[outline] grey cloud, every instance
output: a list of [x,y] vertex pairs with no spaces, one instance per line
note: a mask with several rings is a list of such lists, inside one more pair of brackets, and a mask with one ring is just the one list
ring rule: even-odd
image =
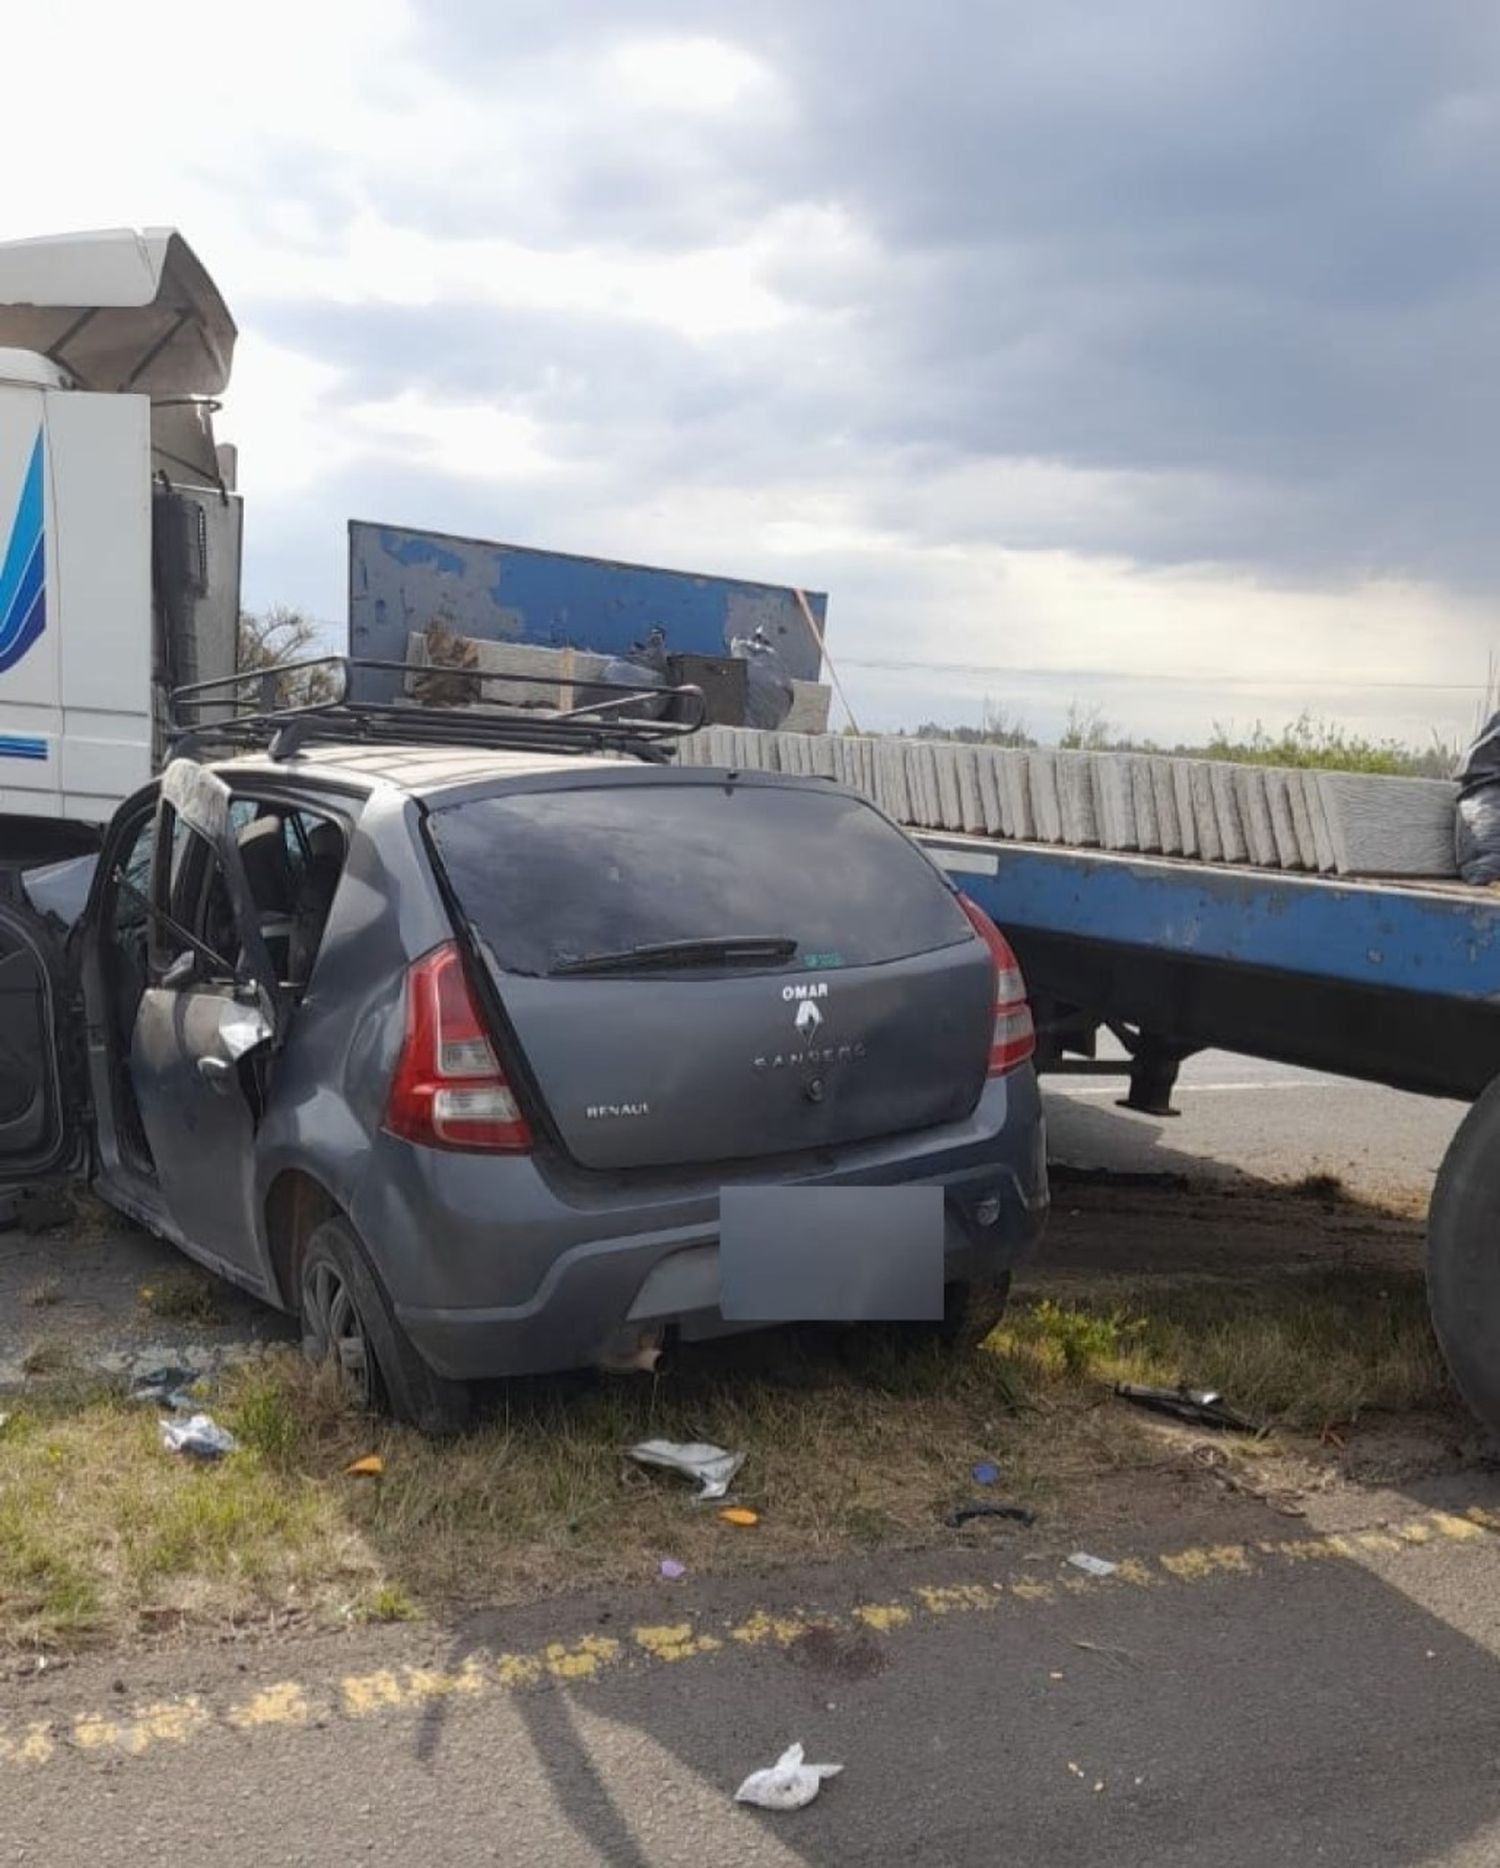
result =
[[[557,490],[540,484],[496,518],[491,494],[427,475],[384,482],[392,516],[560,542],[648,489],[710,484],[835,490],[880,528],[928,544],[999,543],[1248,568],[1268,582],[1398,573],[1470,590],[1500,589],[1500,532],[1490,516],[1500,384],[1491,356],[1500,308],[1500,58],[1487,9],[1447,3],[1156,0],[1128,8],[832,0],[740,6],[587,0],[542,6],[438,0],[423,9],[430,65],[470,96],[539,126],[519,168],[480,164],[436,190],[392,182],[373,204],[385,216],[425,231],[667,251],[739,237],[775,207],[838,206],[872,237],[869,255],[829,252],[782,267],[776,288],[812,316],[778,332],[690,341],[611,313],[529,316],[458,304],[426,312],[257,305],[255,318],[272,336],[343,363],[351,402],[416,386],[440,398],[502,401],[533,414],[582,479]],[[766,60],[790,102],[790,115],[751,111],[641,125],[569,85],[591,50],[625,33],[716,32]],[[946,476],[1027,459],[1110,477],[1112,497],[987,510],[982,499],[944,500]],[[309,187],[332,220],[347,212],[338,173],[313,171]]]

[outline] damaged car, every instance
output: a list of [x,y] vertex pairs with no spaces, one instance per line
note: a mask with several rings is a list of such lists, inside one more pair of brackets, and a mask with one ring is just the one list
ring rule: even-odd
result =
[[244,722],[222,757],[194,748],[118,810],[96,855],[31,873],[0,911],[0,1164],[12,1184],[85,1175],[102,1198],[221,1276],[297,1317],[309,1355],[334,1359],[358,1399],[436,1433],[463,1423],[475,1381],[587,1365],[646,1366],[662,1346],[794,1317],[922,1320],[953,1337],[982,1334],[998,1319],[1012,1269],[1039,1241],[1048,1197],[1030,1009],[1004,936],[875,805],[823,779],[673,765],[667,722],[507,720],[503,714],[338,704]]

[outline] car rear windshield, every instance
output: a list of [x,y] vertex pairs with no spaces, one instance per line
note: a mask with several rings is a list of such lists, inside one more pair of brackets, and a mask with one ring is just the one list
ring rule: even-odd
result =
[[[787,958],[749,955],[752,971],[878,964],[962,942],[972,931],[952,895],[926,858],[867,804],[832,791],[751,784],[614,782],[606,786],[491,795],[435,811],[429,820],[436,850],[462,910],[504,970],[534,975],[572,972],[591,959],[672,942],[716,943],[757,936],[796,942]],[[716,961],[705,951],[685,962],[698,971]]]

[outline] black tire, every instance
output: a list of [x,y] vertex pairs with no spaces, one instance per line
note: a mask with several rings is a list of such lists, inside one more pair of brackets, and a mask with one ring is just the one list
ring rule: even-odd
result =
[[945,1315],[937,1330],[939,1340],[957,1354],[975,1351],[1001,1322],[1007,1308],[1012,1275],[1006,1271],[987,1281],[948,1285],[945,1290]]
[[1429,1304],[1435,1331],[1454,1381],[1465,1400],[1490,1432],[1500,1437],[1500,1083],[1499,1079],[1483,1092],[1458,1128],[1441,1164],[1429,1210],[1427,1247]]
[[950,1283],[944,1287],[944,1317],[934,1321],[893,1321],[836,1326],[841,1353],[856,1368],[873,1353],[930,1354],[933,1348],[959,1357],[974,1352],[1000,1322],[1007,1306],[1011,1277],[1007,1271],[981,1283]]
[[383,1411],[433,1437],[446,1437],[464,1429],[472,1407],[469,1386],[440,1376],[425,1363],[399,1324],[353,1227],[340,1216],[320,1224],[306,1243],[298,1268],[298,1303],[304,1353],[315,1363],[336,1359],[350,1396],[366,1410]]

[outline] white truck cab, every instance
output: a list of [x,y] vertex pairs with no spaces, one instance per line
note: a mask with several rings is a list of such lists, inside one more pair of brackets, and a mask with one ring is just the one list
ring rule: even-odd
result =
[[178,232],[158,229],[105,231],[0,244],[0,871],[89,848],[119,803],[146,781],[164,746],[163,696],[175,685],[234,672],[239,608],[241,517],[232,449],[216,446],[211,421],[228,380],[237,328],[211,279]]

